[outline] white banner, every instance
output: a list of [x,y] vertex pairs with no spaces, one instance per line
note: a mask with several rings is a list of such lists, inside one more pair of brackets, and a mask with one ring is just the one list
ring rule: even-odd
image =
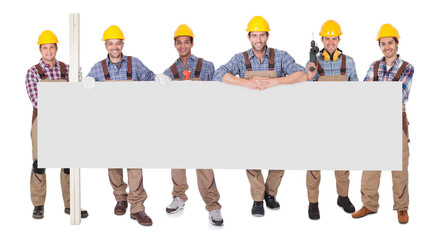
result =
[[155,82],[119,82],[97,83],[95,90],[84,89],[81,83],[39,83],[39,167],[106,168],[196,168],[233,169],[269,169],[376,170],[401,170],[402,159],[401,82],[307,82],[290,85],[281,85],[263,91],[259,91],[217,82],[199,82],[185,81],[163,86]]

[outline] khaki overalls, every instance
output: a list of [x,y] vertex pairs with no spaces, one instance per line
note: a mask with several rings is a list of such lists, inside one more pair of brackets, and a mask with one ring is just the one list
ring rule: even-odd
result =
[[[272,196],[276,196],[279,187],[283,176],[285,171],[283,170],[269,170],[265,183],[261,170],[257,169],[246,169],[247,176],[251,186],[251,194],[254,201],[263,201],[265,192]],[[269,71],[253,71],[247,52],[243,52],[244,57],[247,70],[244,77],[246,79],[251,79],[254,77],[258,77],[277,78],[277,74],[274,70],[275,62],[275,56],[274,49],[270,47]]]
[[[116,201],[128,201],[130,204],[130,213],[136,213],[141,211],[145,211],[144,203],[147,198],[147,194],[143,186],[143,178],[142,169],[127,169],[128,179],[128,185],[130,189],[129,193],[126,192],[127,187],[127,183],[123,182],[123,169],[117,168],[119,169],[108,169],[109,178],[113,191]],[[105,82],[113,82],[128,81],[132,81],[132,57],[127,55],[127,80],[111,80],[110,75],[107,68],[105,60],[101,61],[102,66],[105,78],[106,78]]]
[[[319,186],[321,179],[321,170],[308,170],[306,177],[306,185],[308,193],[308,199],[310,203],[314,203],[318,202],[319,194]],[[344,197],[348,196],[349,188],[349,171],[335,171],[336,185],[338,195]],[[341,54],[342,61],[341,68],[341,74],[333,76],[326,76],[322,67],[318,61],[318,72],[320,76],[317,81],[347,81],[346,70],[346,56],[343,54]]]
[[[196,169],[197,180],[198,184],[198,188],[201,196],[206,205],[205,204],[205,209],[209,211],[221,209],[221,205],[219,203],[220,195],[216,186],[214,173],[212,169]],[[172,196],[181,198],[182,200],[186,201],[189,199],[185,193],[189,187],[187,183],[186,173],[186,169],[171,169],[171,175],[173,186]],[[194,78],[190,78],[187,80],[200,81],[202,80],[199,78],[201,71],[203,58],[198,58],[197,65],[194,74]],[[174,63],[170,68],[172,72],[174,77],[174,81],[179,81],[183,80],[178,75],[176,63]]]
[[[408,172],[409,148],[408,144],[409,140],[408,136],[408,125],[409,125],[405,109],[405,105],[402,105],[402,124],[403,128],[402,135],[402,171],[392,171],[393,193],[394,204],[393,209],[399,211],[404,210],[408,210],[409,203],[408,180]],[[361,196],[364,207],[377,213],[379,206],[378,200],[379,198],[378,188],[380,183],[381,171],[363,171],[361,183]],[[399,81],[402,73],[408,64],[407,62],[404,62],[394,78],[393,81]],[[374,66],[374,81],[378,81],[378,73],[379,61],[377,61]]]
[[[31,200],[34,206],[44,206],[45,202],[47,185],[46,184],[46,178],[45,169],[38,168],[38,125],[38,109],[34,107],[33,111],[32,122],[31,135],[32,145],[33,167],[31,173],[30,184]],[[60,179],[63,199],[65,208],[70,208],[70,170],[66,168],[67,169],[61,169],[60,174]],[[42,82],[67,82],[66,73],[66,65],[59,61],[61,69],[61,79],[55,80],[49,80],[45,74],[43,70],[39,64],[35,65]]]

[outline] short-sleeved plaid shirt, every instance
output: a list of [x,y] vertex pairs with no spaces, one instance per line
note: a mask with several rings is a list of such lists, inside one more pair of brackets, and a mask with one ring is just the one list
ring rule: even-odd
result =
[[[384,56],[380,61],[378,72],[378,81],[392,81],[402,65],[404,61],[403,61],[398,54],[398,58],[393,62],[392,67],[387,70],[386,62]],[[403,82],[402,83],[402,102],[405,103],[408,99],[412,83],[412,79],[414,71],[414,67],[409,63],[404,70],[401,76],[399,81]],[[375,62],[373,62],[370,67],[364,80],[365,81],[369,81],[370,78],[373,78],[374,74],[374,66]]]
[[[274,56],[275,63],[274,70],[276,73],[277,77],[284,77],[298,71],[306,71],[303,67],[295,62],[294,58],[292,57],[285,51],[274,49],[275,58]],[[245,65],[245,61],[243,53],[238,53],[233,56],[229,62],[222,66],[217,69],[214,75],[214,81],[222,81],[222,79],[227,72],[233,75],[238,75],[243,79],[247,70]],[[252,68],[253,71],[269,71],[270,50],[268,46],[266,52],[263,58],[262,64],[260,61],[253,53],[252,49],[247,50],[247,51]]]
[[[28,95],[31,101],[34,108],[38,108],[38,92],[37,83],[40,82],[41,78],[35,65],[27,70],[26,79],[25,83]],[[38,64],[39,64],[43,70],[44,74],[46,75],[46,79],[51,80],[57,80],[61,79],[61,67],[58,61],[56,60],[53,67],[43,61],[41,58]],[[68,80],[69,74],[69,65],[66,64],[66,77]]]

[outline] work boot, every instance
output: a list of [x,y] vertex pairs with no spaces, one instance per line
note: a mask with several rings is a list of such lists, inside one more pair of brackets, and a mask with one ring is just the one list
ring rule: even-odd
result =
[[[88,212],[85,210],[81,209],[81,218],[87,218],[88,216]],[[64,211],[65,213],[70,215],[70,208],[65,208]]]
[[44,207],[43,205],[41,206],[35,206],[34,208],[32,217],[35,219],[40,219],[44,218]]
[[308,214],[310,219],[315,220],[316,220],[320,219],[320,215],[319,211],[318,202],[315,203],[311,203],[309,202]]
[[135,213],[131,213],[130,216],[131,219],[137,220],[140,225],[146,226],[150,226],[152,225],[152,221],[150,217],[143,211],[142,211]]
[[254,201],[252,209],[252,211],[251,211],[253,216],[260,217],[264,216],[264,210],[263,201]]
[[126,201],[117,201],[117,203],[114,209],[114,214],[117,215],[124,215],[126,212],[126,210],[128,206],[128,202]]
[[176,213],[181,210],[184,209],[185,203],[182,199],[178,197],[174,197],[172,202],[171,204],[167,206],[166,211],[168,213]]
[[264,197],[266,202],[266,206],[271,209],[276,210],[277,210],[281,207],[280,206],[279,202],[277,202],[275,196],[270,196],[272,195],[267,194],[267,192],[265,192],[265,196]]
[[398,214],[398,219],[399,223],[404,224],[408,223],[409,219],[409,216],[406,210],[402,210],[397,212]]
[[209,218],[212,225],[218,226],[222,226],[223,224],[223,219],[221,214],[220,209],[216,209],[209,212]]
[[352,217],[355,218],[360,218],[365,216],[369,214],[372,214],[377,213],[373,211],[368,209],[369,208],[363,207],[361,209],[352,214]]
[[349,213],[353,213],[355,212],[355,208],[348,197],[343,197],[338,195],[337,204],[338,206],[342,207],[345,212]]

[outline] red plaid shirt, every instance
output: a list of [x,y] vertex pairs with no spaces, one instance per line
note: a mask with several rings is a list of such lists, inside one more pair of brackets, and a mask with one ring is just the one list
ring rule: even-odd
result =
[[[38,108],[38,93],[37,84],[41,79],[40,74],[39,76],[38,71],[35,66],[33,66],[27,71],[26,78],[26,87],[28,95],[33,105],[33,107]],[[43,70],[44,74],[46,75],[46,79],[51,80],[56,80],[61,79],[61,69],[60,65],[58,61],[56,61],[53,67],[43,61],[43,59],[40,59],[39,64]],[[70,66],[66,64],[66,77],[68,80],[69,67]]]

